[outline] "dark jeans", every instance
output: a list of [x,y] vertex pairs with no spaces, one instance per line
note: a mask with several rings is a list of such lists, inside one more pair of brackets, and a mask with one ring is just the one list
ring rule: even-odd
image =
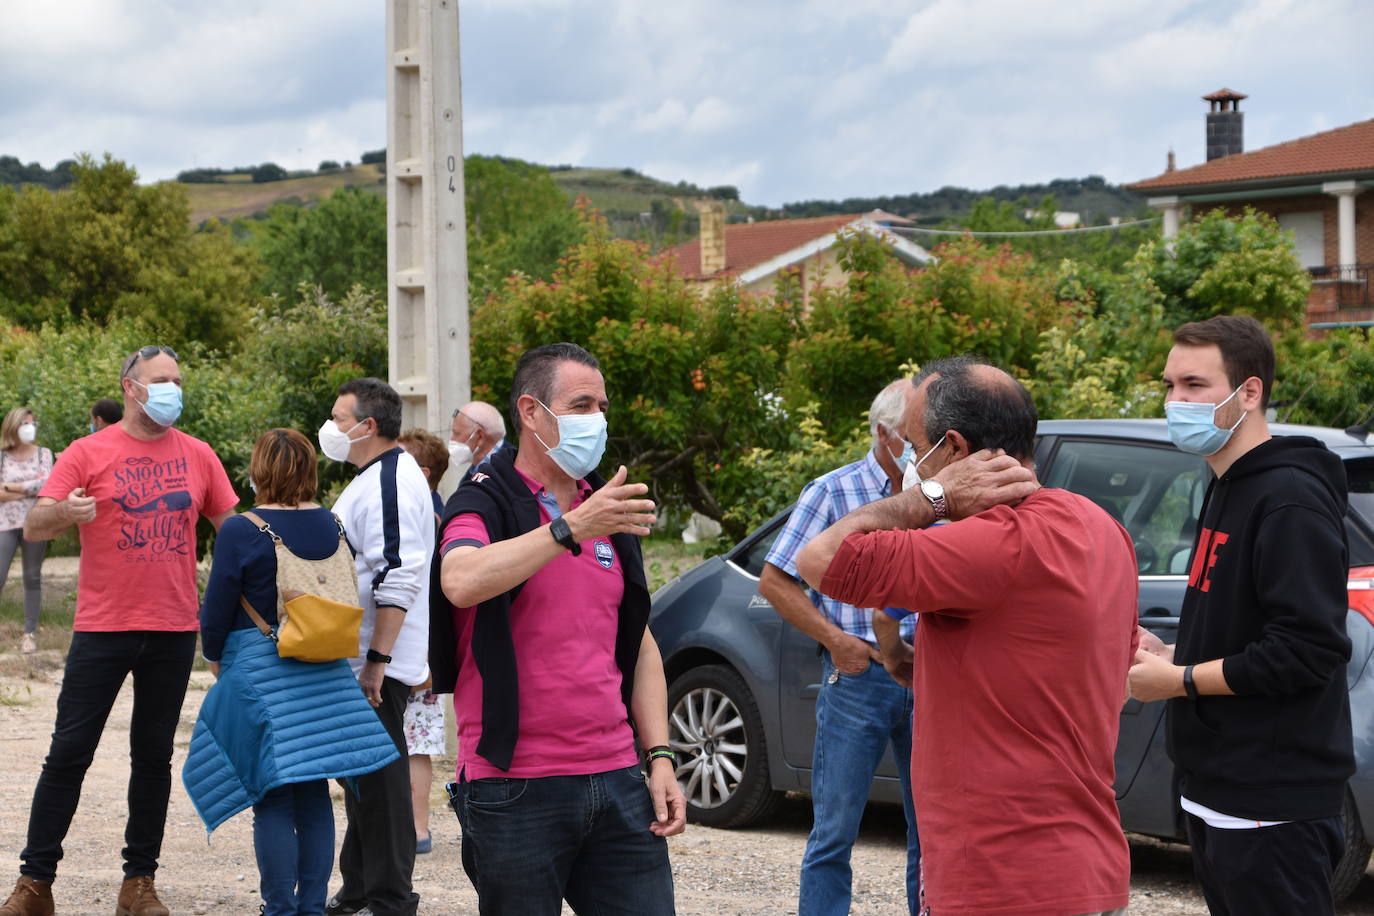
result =
[[125,877],[154,875],[162,843],[171,783],[172,746],[195,650],[195,632],[74,632],[66,663],[52,740],[34,795],[20,873],[39,881],[52,881],[63,853],[62,844],[78,805],[84,776],[91,763],[109,714],[127,674],[133,674],[133,710],[129,733],[131,769],[128,790],[128,815],[123,853]]
[[1344,851],[1344,832],[1340,817],[1291,822],[1263,828],[1231,830],[1210,827],[1200,818],[1187,814],[1187,829],[1195,872],[1212,916],[1282,916],[1297,913],[1312,916],[1335,913],[1331,887],[1332,874]]
[[254,846],[260,874],[260,889],[265,903],[264,916],[322,916],[326,902],[328,881],[333,866],[334,834],[333,808],[326,779],[281,786],[267,793],[253,808]]
[[416,848],[409,769],[403,726],[404,712],[411,687],[389,677],[383,679],[378,716],[398,749],[401,757],[379,770],[345,782],[345,804],[347,827],[338,860],[343,884],[336,896],[341,902],[369,906],[375,916],[414,916],[420,897],[410,889]]
[[637,765],[597,774],[526,779],[490,778],[461,782],[455,808],[461,817],[463,866],[478,894],[480,916],[558,916],[563,898],[582,916],[671,916],[674,912],[673,884],[665,839],[652,834],[648,829],[655,816],[643,774]]

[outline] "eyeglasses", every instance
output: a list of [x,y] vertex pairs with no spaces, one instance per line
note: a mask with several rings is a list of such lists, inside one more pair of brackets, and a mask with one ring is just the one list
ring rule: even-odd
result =
[[180,358],[174,349],[168,346],[150,344],[141,348],[128,358],[121,374],[121,378],[126,377],[140,359],[149,359],[161,353],[167,355],[180,363]]

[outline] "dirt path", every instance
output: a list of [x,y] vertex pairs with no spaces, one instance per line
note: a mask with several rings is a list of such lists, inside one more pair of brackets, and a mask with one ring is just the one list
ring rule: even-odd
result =
[[[731,832],[694,826],[670,842],[680,913],[707,916],[780,916],[795,913],[798,866],[811,820],[808,801],[789,798],[778,817],[762,828]],[[245,812],[218,829],[210,843],[178,780],[196,711],[212,678],[198,671],[193,678],[177,739],[174,786],[158,884],[174,914],[249,914],[258,912],[257,875],[251,840],[251,815]],[[124,823],[130,693],[127,686],[115,708],[85,786],[81,805],[69,835],[55,888],[59,914],[109,914],[121,877],[119,853]],[[30,799],[53,723],[61,654],[48,649],[26,659],[9,651],[0,648],[0,806],[0,856],[14,869],[23,843]],[[854,914],[901,914],[904,830],[899,808],[872,806],[854,855],[855,883]],[[436,762],[436,783],[432,803],[433,854],[418,858],[414,880],[425,916],[452,916],[475,913],[475,897],[460,866],[457,822],[443,805],[441,785],[451,768],[451,761]],[[1188,916],[1207,913],[1192,885],[1186,848],[1132,837],[1133,883],[1131,912],[1140,916]],[[1374,915],[1374,877],[1367,877],[1342,913]],[[343,819],[341,801],[335,806],[341,838]],[[13,873],[0,869],[6,891]]]

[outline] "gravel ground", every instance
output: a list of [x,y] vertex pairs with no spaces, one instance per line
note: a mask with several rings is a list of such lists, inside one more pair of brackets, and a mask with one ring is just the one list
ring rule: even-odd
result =
[[[670,840],[679,913],[712,916],[782,916],[795,912],[798,867],[810,824],[809,802],[801,797],[788,799],[768,826],[729,832],[690,825],[685,834]],[[175,915],[257,913],[257,876],[251,841],[251,814],[243,813],[220,828],[209,842],[178,780],[198,705],[212,680],[206,672],[194,674],[179,732],[174,763],[178,779],[173,790],[158,886]],[[84,788],[81,806],[70,831],[55,893],[60,914],[106,914],[112,910],[119,883],[127,769],[126,734],[130,715],[130,691],[126,688],[117,703]],[[52,727],[62,654],[54,647],[25,658],[9,650],[11,638],[0,639],[0,753],[8,764],[0,769],[0,850],[12,857],[22,848],[31,794]],[[897,914],[903,912],[904,831],[900,808],[875,805],[869,809],[854,856],[854,914]],[[420,913],[432,916],[476,913],[475,897],[460,867],[458,825],[443,803],[442,784],[452,760],[436,762],[436,787],[432,798],[434,853],[418,858],[414,884],[422,899]],[[1206,909],[1193,886],[1186,847],[1132,837],[1132,914],[1205,915]],[[1374,877],[1367,876],[1341,913],[1374,915]],[[342,803],[336,802],[337,822],[342,836]]]

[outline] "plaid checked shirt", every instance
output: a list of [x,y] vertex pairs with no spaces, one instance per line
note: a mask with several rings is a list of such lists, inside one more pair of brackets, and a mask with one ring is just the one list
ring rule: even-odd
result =
[[[890,482],[871,450],[859,460],[830,472],[809,483],[803,490],[791,515],[769,551],[765,560],[801,583],[796,564],[796,555],[804,545],[849,512],[889,494]],[[823,614],[846,633],[876,645],[870,609],[858,609],[807,588],[809,598]],[[913,638],[917,616],[901,610],[901,634],[908,642]]]

